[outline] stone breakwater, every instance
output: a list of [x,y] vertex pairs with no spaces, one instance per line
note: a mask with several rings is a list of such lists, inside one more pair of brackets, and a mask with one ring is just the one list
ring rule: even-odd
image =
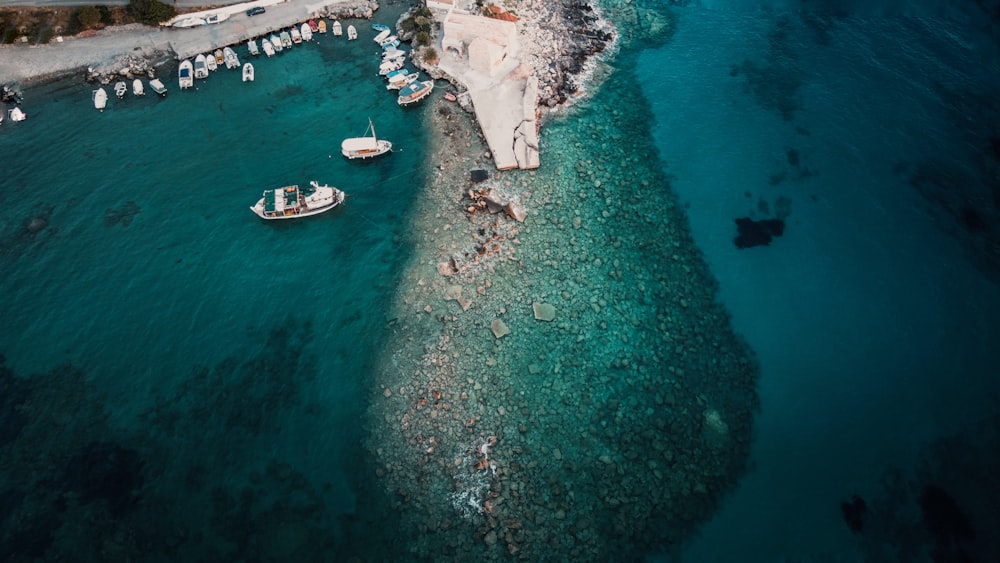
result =
[[[454,104],[439,101],[432,111],[436,143],[426,190],[416,204],[411,239],[415,257],[404,274],[389,329],[393,335],[379,369],[369,412],[367,447],[374,457],[373,476],[384,488],[386,506],[398,515],[400,526],[394,532],[406,558],[425,560],[626,560],[679,545],[708,516],[745,467],[756,400],[756,366],[744,343],[729,329],[727,313],[714,301],[715,284],[689,237],[684,213],[674,200],[662,171],[645,156],[656,152],[643,135],[647,119],[640,100],[625,110],[617,103],[632,87],[613,74],[591,106],[581,106],[570,119],[554,118],[543,140],[550,153],[564,156],[537,170],[494,173],[485,181],[473,183],[468,171],[491,166],[469,115]],[[485,193],[526,213],[519,219],[481,204]]]

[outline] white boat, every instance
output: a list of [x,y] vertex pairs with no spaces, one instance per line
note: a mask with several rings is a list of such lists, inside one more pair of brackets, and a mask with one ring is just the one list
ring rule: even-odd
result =
[[278,35],[271,34],[270,38],[270,42],[274,50],[279,53],[283,50],[283,43]]
[[272,57],[275,53],[275,48],[272,44],[270,40],[264,37],[261,41],[261,48],[267,57]]
[[[369,118],[369,125],[365,136],[345,139],[342,143],[342,154],[349,159],[355,159],[360,158],[365,159],[381,155],[391,151],[393,144],[389,141],[377,138],[372,121]],[[368,131],[372,132],[370,136],[367,135]]]
[[389,72],[386,76],[388,82],[386,88],[389,90],[398,90],[407,85],[415,81],[419,78],[419,72],[412,72],[407,69],[401,69]]
[[208,77],[209,72],[207,66],[206,58],[204,54],[200,54],[195,58],[194,65],[194,79],[202,78],[203,79]]
[[179,64],[178,71],[179,87],[182,89],[192,88],[193,84],[192,64],[190,60],[186,59]]
[[377,34],[373,40],[380,45],[382,41],[391,35],[391,29],[384,29]]
[[133,80],[132,87],[133,95],[138,96],[144,96],[145,94],[144,87],[141,79],[137,78]]
[[251,56],[258,56],[261,50],[259,49],[255,39],[250,39],[247,43],[248,51]]
[[224,21],[229,18],[231,14],[227,12],[215,12],[217,13],[208,14],[205,18],[205,24],[215,24]]
[[396,35],[390,35],[378,42],[380,46],[384,49],[391,47],[397,47],[400,43]]
[[161,97],[166,96],[167,90],[165,86],[161,80],[157,78],[149,79],[149,84],[151,89]]
[[434,85],[433,79],[428,81],[414,82],[407,85],[400,90],[397,101],[399,105],[404,106],[417,102],[426,97],[432,92]]
[[335,36],[341,36],[343,31],[342,30],[342,24],[338,21],[340,20],[335,20],[332,25],[332,31]]
[[213,72],[218,69],[218,63],[216,59],[213,55],[210,54],[205,56],[206,67],[208,71]]
[[187,17],[183,17],[174,21],[171,25],[172,27],[185,28],[201,26],[206,24],[206,20],[204,18],[193,16],[189,16]]
[[126,94],[128,89],[127,84],[123,81],[119,81],[115,83],[114,88],[115,95],[120,99],[124,98]]
[[103,87],[99,87],[99,88],[93,91],[92,96],[94,106],[96,110],[103,111],[106,107],[108,98],[108,94]]
[[396,59],[388,60],[381,63],[379,71],[379,75],[385,76],[389,73],[401,69],[405,64],[405,58],[398,58]]
[[224,48],[224,58],[227,69],[231,69],[238,68],[241,66],[237,55],[232,48],[228,46]]
[[254,81],[254,66],[248,62],[243,65],[242,70],[242,78],[243,82]]
[[300,33],[303,41],[311,41],[313,37],[313,33],[308,23],[303,23],[300,28]]
[[393,48],[385,49],[382,55],[382,61],[384,62],[398,58],[405,58],[407,52],[394,47]]
[[293,219],[322,213],[328,211],[343,202],[345,195],[340,189],[326,185],[321,186],[315,181],[310,181],[311,189],[302,189],[295,185],[264,191],[262,196],[255,205],[249,208],[259,217],[266,220]]
[[19,122],[23,121],[27,118],[27,114],[18,107],[14,107],[8,111],[8,116],[11,122]]
[[290,31],[290,35],[293,43],[298,44],[302,44],[302,36],[298,28],[293,26]]
[[290,48],[293,46],[293,42],[289,32],[287,30],[281,32],[280,35],[281,42],[284,48]]
[[357,39],[357,31],[355,27],[353,25],[349,25],[347,29],[347,34],[348,40],[353,40]]

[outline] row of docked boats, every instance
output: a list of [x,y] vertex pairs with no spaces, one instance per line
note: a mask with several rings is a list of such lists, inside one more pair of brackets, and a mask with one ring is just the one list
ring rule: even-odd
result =
[[435,86],[433,80],[420,81],[418,72],[411,71],[405,68],[407,52],[399,48],[400,43],[397,37],[393,36],[390,28],[383,24],[373,23],[372,28],[378,32],[374,39],[382,48],[382,58],[379,69],[379,74],[385,78],[387,82],[386,89],[398,91],[397,103],[401,106],[411,105],[429,96]]
[[[178,67],[178,81],[180,89],[187,89],[193,87],[195,79],[206,79],[212,71],[218,69],[220,65],[224,65],[228,69],[234,69],[241,68],[240,60],[234,49],[228,46],[222,49],[218,49],[214,54],[198,54],[193,61],[186,59],[181,62]],[[245,83],[254,80],[254,69],[252,64],[248,62],[242,65],[242,78]]]
[[[102,111],[106,109],[109,96],[104,87],[100,87],[92,91],[92,99],[95,109]],[[150,90],[162,97],[167,95],[167,89],[161,80],[156,78],[150,78],[148,82]],[[126,81],[119,81],[114,84],[113,89],[115,96],[119,99],[124,99],[129,89]],[[141,79],[136,78],[132,82],[132,94],[137,97],[145,96],[145,87]]]

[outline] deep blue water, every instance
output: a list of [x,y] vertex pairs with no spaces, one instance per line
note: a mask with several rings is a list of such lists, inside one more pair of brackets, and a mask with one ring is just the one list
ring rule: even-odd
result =
[[[6,163],[0,182],[0,351],[5,357],[0,381],[1,523],[12,526],[1,547],[18,560],[84,551],[94,560],[120,560],[143,553],[150,560],[219,560],[266,555],[279,560],[336,560],[352,537],[394,538],[392,521],[373,520],[353,529],[341,516],[373,507],[379,483],[365,463],[361,432],[376,362],[393,337],[391,303],[412,253],[410,229],[422,224],[411,212],[425,185],[430,104],[402,110],[375,75],[374,51],[363,22],[358,43],[332,37],[256,62],[256,83],[243,84],[237,71],[219,70],[194,91],[179,92],[172,67],[161,69],[169,97],[111,100],[104,114],[91,108],[90,87],[75,77],[28,90],[28,122],[0,126],[0,151]],[[664,45],[625,46],[613,87],[543,131],[543,141],[567,150],[544,151],[537,188],[544,198],[548,171],[581,171],[576,161],[603,153],[608,122],[647,122],[669,187],[684,206],[696,246],[719,285],[718,298],[761,365],[750,469],[694,538],[657,558],[686,561],[902,561],[909,548],[918,562],[963,551],[974,561],[995,561],[995,483],[998,292],[996,158],[998,68],[996,38],[974,6],[943,17],[828,15],[781,5],[763,11],[737,2],[673,7],[636,3],[678,17],[676,32]],[[261,222],[248,209],[263,189],[312,179],[338,186],[350,196],[342,208],[308,220],[279,224]],[[933,535],[920,500],[938,489],[951,498],[978,533]],[[348,162],[337,153],[341,139],[363,133],[369,117],[397,150],[375,163]],[[735,218],[783,219],[785,232],[766,246],[737,249]],[[645,219],[602,222],[596,206],[586,222],[597,240],[657,238],[661,232],[624,232]],[[857,494],[868,503],[860,533],[849,529],[840,505]],[[131,528],[98,519],[97,498],[114,518],[129,514]],[[565,218],[549,206],[553,226],[579,216],[568,203]],[[521,341],[527,362],[540,362],[537,351]],[[527,224],[524,247],[542,247]],[[623,90],[647,103],[620,103]],[[618,334],[613,350],[630,357]]]

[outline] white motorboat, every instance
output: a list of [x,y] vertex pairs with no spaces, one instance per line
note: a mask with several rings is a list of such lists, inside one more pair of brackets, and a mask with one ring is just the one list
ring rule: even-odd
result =
[[160,96],[163,97],[167,95],[167,90],[165,86],[161,80],[157,78],[149,79],[149,84],[151,89]]
[[213,55],[210,54],[205,56],[206,67],[208,71],[213,72],[218,69],[218,63],[216,59]]
[[386,75],[387,83],[386,89],[391,90],[398,90],[407,85],[415,81],[419,78],[419,72],[412,72],[404,68],[390,72]]
[[353,25],[349,25],[347,29],[347,34],[348,40],[353,40],[357,39],[357,31],[355,27]]
[[231,47],[228,46],[223,49],[225,64],[227,69],[231,69],[238,68],[241,66],[237,55]]
[[144,87],[141,79],[137,78],[133,80],[132,87],[133,95],[138,96],[144,96],[145,94]]
[[192,88],[193,84],[193,66],[190,60],[186,59],[179,64],[178,71],[179,87],[182,89]]
[[385,76],[389,73],[401,69],[405,64],[405,58],[398,58],[396,59],[388,60],[381,63],[379,71],[379,75]]
[[275,53],[275,48],[272,44],[270,40],[264,37],[261,41],[261,48],[267,57],[272,57]]
[[392,48],[397,47],[400,43],[396,35],[390,35],[378,42],[383,49],[387,49],[391,46]]
[[123,81],[119,81],[115,83],[114,88],[115,95],[120,99],[124,98],[126,94],[128,89],[127,84]]
[[377,34],[373,40],[380,45],[382,41],[387,38],[391,35],[391,29],[384,29]]
[[243,65],[242,70],[242,78],[243,82],[254,81],[254,66],[248,62]]
[[205,54],[198,54],[194,62],[194,78],[196,79],[200,78],[203,79],[208,77],[209,72],[207,66],[207,60]]
[[[377,138],[372,121],[369,118],[369,125],[365,136],[345,139],[342,143],[342,154],[349,159],[355,159],[359,158],[364,159],[381,155],[391,151],[392,147],[392,143],[386,140]],[[372,135],[366,135],[370,131]]]
[[307,42],[312,40],[313,36],[313,33],[308,23],[303,23],[300,28],[300,32],[302,40]]
[[315,181],[310,181],[311,188],[304,190],[295,185],[264,191],[262,196],[255,205],[249,208],[259,217],[266,220],[293,219],[323,213],[337,206],[344,201],[345,195],[340,189],[326,185],[321,186]]
[[23,121],[27,118],[27,114],[18,107],[14,107],[8,111],[8,117],[11,122],[19,122]]
[[248,51],[251,56],[258,56],[260,53],[260,49],[259,49],[255,39],[250,39],[247,43]]
[[274,50],[279,53],[283,50],[283,43],[279,36],[272,34],[269,39],[270,43],[271,43]]
[[417,102],[426,97],[432,92],[434,85],[433,80],[425,80],[427,81],[415,82],[407,85],[400,90],[397,101],[399,105],[404,106]]
[[298,28],[293,26],[290,30],[290,34],[292,42],[296,44],[302,44],[302,36]]
[[281,42],[284,48],[291,48],[293,45],[293,41],[289,31],[285,30],[280,33]]
[[335,36],[341,36],[343,32],[342,29],[342,24],[338,21],[340,20],[335,20],[332,25],[332,31]]
[[102,86],[92,92],[92,98],[95,109],[102,111],[106,108],[108,98],[108,94]]
[[382,54],[382,61],[384,62],[395,59],[400,58],[405,58],[407,52],[394,47],[393,48],[385,49]]

